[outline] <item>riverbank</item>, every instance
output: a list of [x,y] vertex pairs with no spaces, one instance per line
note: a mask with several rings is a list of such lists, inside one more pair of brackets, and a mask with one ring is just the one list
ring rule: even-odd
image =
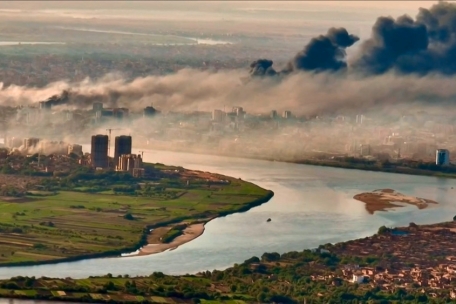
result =
[[369,214],[372,214],[377,211],[387,211],[387,209],[402,207],[402,205],[396,203],[402,203],[411,205],[415,206],[419,209],[423,209],[427,208],[431,204],[438,204],[437,202],[429,199],[421,198],[405,195],[396,191],[392,189],[382,189],[369,192],[367,192],[355,195],[353,198],[364,203],[365,203],[365,207]]
[[[109,189],[94,193],[81,185],[72,191],[60,191],[33,196],[33,200],[17,202],[9,200],[0,200],[0,206],[8,206],[8,212],[0,213],[0,235],[2,243],[0,247],[0,267],[13,266],[26,266],[76,261],[93,258],[117,257],[144,247],[142,255],[150,252],[150,232],[162,227],[176,227],[183,223],[203,224],[213,218],[247,210],[265,203],[273,196],[273,192],[261,188],[251,183],[226,176],[156,164],[155,169],[162,177],[151,185],[147,181],[133,180],[127,185],[114,184],[115,191],[134,189],[134,194],[119,193]],[[202,234],[201,225],[192,226],[181,235],[158,244],[161,251],[172,249],[190,241]],[[103,180],[98,181],[105,184]]]
[[406,227],[393,228],[381,227],[376,234],[369,237],[333,244],[327,244],[315,249],[281,254],[275,253],[265,253],[260,257],[253,257],[222,271],[204,271],[193,275],[171,276],[156,271],[147,276],[137,277],[107,275],[82,279],[65,279],[17,277],[0,281],[0,297],[28,299],[45,299],[67,301],[110,303],[208,303],[216,302],[221,303],[289,303],[318,302],[351,303],[355,300],[361,302],[374,299],[383,303],[447,303],[455,298],[453,282],[456,278],[455,262],[456,221],[427,225],[416,225],[412,223]]
[[167,146],[162,148],[160,145],[143,145],[139,144],[137,148],[155,150],[187,153],[201,155],[209,155],[235,158],[261,160],[274,162],[278,162],[316,166],[328,167],[346,169],[352,169],[365,171],[378,172],[412,175],[427,176],[446,178],[456,179],[456,173],[450,173],[442,171],[428,170],[409,167],[402,165],[395,166],[394,160],[386,166],[382,166],[377,163],[371,164],[367,161],[359,162],[347,162],[331,159],[326,159],[322,160],[310,158],[299,158],[289,159],[291,158],[265,156],[256,153],[251,155],[244,153],[238,153],[234,151],[230,151],[229,153],[220,151],[213,151],[198,149],[171,147]]

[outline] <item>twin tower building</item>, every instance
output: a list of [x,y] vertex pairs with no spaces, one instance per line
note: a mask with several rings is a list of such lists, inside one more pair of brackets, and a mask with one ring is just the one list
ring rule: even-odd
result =
[[94,168],[114,168],[118,171],[128,171],[134,175],[142,175],[143,170],[142,167],[142,159],[140,155],[132,155],[132,136],[119,136],[115,137],[114,154],[112,164],[108,154],[110,142],[108,135],[93,135],[91,143],[91,163]]

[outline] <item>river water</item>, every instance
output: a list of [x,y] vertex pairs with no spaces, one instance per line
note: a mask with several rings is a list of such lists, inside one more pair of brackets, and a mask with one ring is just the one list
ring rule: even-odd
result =
[[[342,169],[293,164],[162,151],[146,151],[144,157],[146,161],[177,165],[192,169],[214,172],[244,179],[274,191],[275,195],[269,202],[247,212],[216,219],[207,224],[205,233],[199,238],[172,251],[149,256],[96,259],[42,266],[0,268],[0,279],[19,275],[81,278],[93,275],[115,274],[147,275],[155,271],[161,271],[168,274],[179,274],[192,273],[204,270],[223,269],[254,256],[260,256],[265,252],[285,252],[315,247],[320,244],[338,242],[367,236],[376,232],[381,225],[392,226],[407,225],[411,222],[422,224],[451,220],[456,213],[455,199],[456,195],[456,180],[428,177]],[[388,212],[381,212],[371,215],[366,212],[363,203],[356,201],[352,198],[357,193],[383,188],[391,188],[406,194],[428,198],[438,201],[440,205],[423,210],[419,210],[412,206],[401,208]],[[272,221],[267,223],[269,217]]]

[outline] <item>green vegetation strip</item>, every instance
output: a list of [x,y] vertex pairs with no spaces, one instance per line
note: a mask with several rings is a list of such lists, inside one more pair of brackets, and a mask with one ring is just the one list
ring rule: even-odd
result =
[[[246,211],[267,201],[272,197],[273,193],[250,183],[238,179],[217,175],[223,182],[207,181],[207,177],[194,177],[187,183],[188,177],[184,176],[187,171],[182,168],[146,164],[154,177],[150,179],[135,179],[131,175],[112,172],[97,173],[83,169],[75,171],[68,176],[56,178],[52,177],[40,179],[41,191],[29,191],[26,195],[18,194],[18,197],[0,197],[0,266],[33,265],[100,257],[117,256],[126,252],[131,252],[147,244],[147,238],[151,229],[184,222],[205,221],[215,217]],[[164,238],[164,242],[169,242],[179,235],[185,227],[176,226]]]
[[[327,252],[314,252],[306,250],[301,252],[290,252],[281,255],[277,253],[264,253],[261,258],[253,257],[224,271],[205,271],[196,275],[170,276],[157,272],[145,277],[130,278],[128,275],[115,277],[110,274],[102,277],[91,277],[87,279],[70,279],[58,280],[47,278],[14,277],[9,280],[0,281],[0,297],[52,299],[57,300],[66,300],[70,299],[81,302],[114,303],[334,303],[448,303],[448,299],[427,297],[418,288],[400,289],[400,292],[390,293],[373,288],[368,284],[354,284],[329,275],[337,268],[356,263],[362,266],[375,266],[379,259],[373,257],[358,257],[340,256]],[[34,286],[36,294],[29,293],[29,286]],[[320,281],[313,279],[319,277],[328,277]],[[63,291],[65,296],[59,295]]]
[[[171,276],[157,271],[148,276],[136,277],[108,275],[83,279],[65,279],[18,277],[0,281],[0,297],[106,303],[259,303],[370,304],[431,303],[435,304],[454,303],[454,266],[452,261],[456,246],[456,221],[449,222],[430,225],[418,225],[411,223],[406,227],[390,228],[383,226],[378,229],[378,233],[370,237],[334,244],[326,244],[312,250],[294,251],[282,254],[275,252],[265,253],[260,257],[252,257],[225,270],[204,271],[193,275]],[[437,272],[440,278],[439,288],[435,288],[436,276]]]

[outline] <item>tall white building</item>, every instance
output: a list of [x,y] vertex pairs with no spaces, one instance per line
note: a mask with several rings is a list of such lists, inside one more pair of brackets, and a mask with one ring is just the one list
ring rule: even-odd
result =
[[446,149],[437,149],[436,152],[436,165],[440,165],[445,166],[450,164],[449,151]]

